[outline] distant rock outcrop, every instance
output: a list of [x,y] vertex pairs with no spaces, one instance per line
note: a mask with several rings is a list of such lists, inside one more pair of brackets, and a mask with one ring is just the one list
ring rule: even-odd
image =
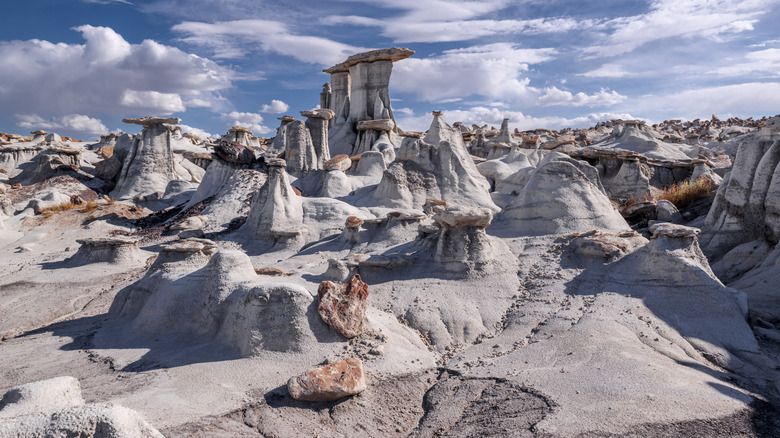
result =
[[111,193],[111,197],[122,200],[145,199],[151,197],[155,199],[162,197],[169,182],[175,179],[173,155],[171,145],[171,132],[164,123],[180,124],[180,119],[173,118],[145,117],[138,119],[123,119],[125,123],[141,124],[144,128],[137,138],[132,142],[130,149],[123,161],[121,173],[114,189]]

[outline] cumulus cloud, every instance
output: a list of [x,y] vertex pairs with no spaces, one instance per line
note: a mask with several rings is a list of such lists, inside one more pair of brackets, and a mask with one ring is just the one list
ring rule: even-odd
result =
[[765,50],[751,52],[745,55],[745,62],[738,63],[717,69],[714,73],[724,76],[738,76],[743,77],[749,75],[780,78],[780,49],[767,49]]
[[[627,119],[636,118],[627,113],[611,113],[605,112],[588,114],[569,118],[556,116],[540,117],[531,116],[518,111],[509,111],[494,107],[477,106],[469,108],[443,111],[443,118],[449,123],[460,121],[468,125],[474,124],[480,125],[500,126],[504,118],[509,118],[509,129],[529,130],[542,128],[547,129],[560,129],[568,127],[577,128],[584,128],[592,126],[601,121],[618,118]],[[397,123],[402,129],[409,130],[424,131],[429,128],[431,121],[431,116],[417,116],[413,114],[409,114],[397,118]]]
[[16,114],[17,126],[24,128],[35,129],[41,129],[51,131],[58,131],[86,135],[100,135],[108,132],[108,128],[103,124],[101,120],[84,115],[78,114],[72,114],[46,119],[36,114]]
[[333,15],[325,17],[322,22],[328,25],[352,25],[376,27],[381,28],[380,35],[389,38],[398,43],[421,42],[441,42],[464,41],[478,38],[502,35],[522,34],[531,35],[545,33],[563,33],[574,29],[592,27],[596,23],[592,20],[567,17],[545,17],[530,19],[475,19],[495,11],[503,9],[512,2],[505,0],[473,1],[447,0],[432,0],[424,1],[404,0],[391,2],[372,0],[353,0],[389,9],[395,9],[403,12],[399,15],[377,18],[358,16]]
[[186,109],[185,100],[190,97],[204,98],[210,92],[217,92],[232,86],[232,72],[211,61],[150,40],[145,40],[139,44],[130,44],[111,28],[84,25],[75,28],[86,40],[85,45],[57,43],[39,40],[0,42],[0,83],[4,85],[0,89],[0,112],[31,113],[59,116],[76,112],[124,115],[138,113],[168,114]]
[[614,91],[602,89],[597,93],[590,95],[580,92],[574,94],[569,91],[561,90],[556,87],[547,87],[538,99],[537,104],[541,106],[570,105],[568,106],[587,106],[589,107],[615,105],[623,101],[627,98]]
[[285,112],[289,110],[289,105],[283,101],[273,99],[270,104],[265,104],[261,107],[260,112],[263,113],[280,114]]
[[729,0],[655,0],[650,2],[649,12],[643,14],[615,19],[604,25],[610,29],[606,38],[598,44],[586,49],[586,53],[596,56],[615,56],[630,52],[650,42],[668,38],[704,37],[718,39],[725,35],[752,30],[759,17],[770,10],[769,3],[778,3],[778,0],[748,0],[736,2]]
[[227,121],[233,126],[241,126],[250,129],[255,135],[273,132],[273,129],[263,125],[264,118],[261,114],[246,112],[233,111],[233,112],[222,114],[221,118]]
[[393,89],[414,95],[417,99],[442,104],[458,102],[469,96],[481,96],[492,100],[509,101],[521,104],[544,106],[562,105],[590,107],[612,105],[622,102],[626,97],[617,92],[603,89],[591,95],[582,92],[574,93],[553,87],[539,89],[531,86],[530,81],[525,75],[531,64],[538,64],[555,58],[557,51],[551,48],[530,49],[522,48],[510,43],[495,43],[485,45],[449,50],[440,55],[421,59],[411,58],[395,65],[391,80]]
[[521,75],[528,70],[530,64],[535,64],[553,59],[557,51],[551,48],[530,49],[522,48],[510,43],[496,43],[492,44],[448,50],[439,55],[426,58],[410,58],[395,65],[391,80],[393,89],[413,94],[421,100],[434,101],[478,95],[496,99],[500,98],[532,101],[536,92],[529,88],[529,80]]
[[591,70],[585,73],[580,74],[580,76],[588,77],[601,78],[621,78],[635,75],[625,70],[625,69],[622,65],[609,63],[605,63],[600,67],[594,70]]
[[248,19],[208,23],[187,21],[174,26],[172,30],[183,35],[181,41],[211,50],[216,58],[241,58],[258,48],[261,52],[275,53],[292,57],[304,62],[325,65],[331,65],[342,61],[350,55],[370,49],[340,43],[326,38],[294,34],[284,23],[270,20]]
[[708,117],[712,114],[743,117],[776,114],[780,104],[780,83],[774,82],[753,82],[689,90],[671,94],[644,96],[633,103],[637,111],[644,113],[654,113],[661,116],[691,119],[703,117]]
[[183,133],[190,133],[195,135],[201,138],[201,139],[205,139],[214,137],[214,135],[204,130],[198,128],[183,124],[176,125],[181,128]]

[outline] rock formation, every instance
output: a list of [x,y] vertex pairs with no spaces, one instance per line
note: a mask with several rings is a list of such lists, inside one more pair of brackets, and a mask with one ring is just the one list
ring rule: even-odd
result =
[[587,164],[550,155],[531,173],[526,186],[506,208],[502,214],[502,218],[510,221],[517,232],[531,235],[582,232],[597,229],[612,232],[628,231],[628,225],[606,195],[600,185],[597,171]]
[[421,208],[427,198],[441,199],[458,205],[484,207],[495,211],[499,210],[490,198],[488,192],[489,184],[479,172],[470,158],[460,135],[460,131],[452,128],[442,120],[440,113],[436,112],[429,131],[424,138],[406,137],[397,154],[397,159],[384,173],[381,181],[377,187],[374,197],[387,206],[399,208]]
[[175,179],[173,157],[171,146],[171,132],[164,123],[180,124],[180,119],[174,118],[146,117],[138,119],[124,119],[124,123],[141,124],[144,128],[137,138],[135,138],[123,162],[121,172],[117,181],[115,189],[111,192],[111,198],[127,200],[154,198],[161,198],[169,182]]
[[5,393],[0,401],[0,436],[8,437],[59,436],[100,437],[113,437],[130,436],[142,438],[160,438],[164,436],[150,425],[136,412],[121,406],[103,403],[86,404],[82,396],[79,381],[72,377],[66,376],[30,383],[12,388]]
[[252,201],[250,211],[245,224],[241,229],[239,233],[255,236],[289,237],[296,236],[304,232],[303,225],[303,209],[301,196],[297,194],[292,186],[285,168],[285,160],[277,159],[267,160],[268,170],[268,178]]
[[346,61],[322,71],[331,75],[331,95],[323,100],[331,103],[327,108],[333,110],[336,116],[331,128],[330,145],[335,154],[355,155],[364,151],[369,150],[383,129],[377,130],[378,125],[363,125],[363,131],[358,124],[364,122],[385,119],[380,125],[388,130],[395,130],[394,117],[388,92],[392,63],[409,57],[415,53],[409,49],[391,48],[352,55]]
[[291,397],[298,400],[317,402],[333,401],[345,397],[358,394],[366,389],[365,377],[361,360],[357,358],[350,358],[310,370],[303,374],[290,379],[287,384],[287,388]]
[[332,282],[326,281],[321,283],[318,290],[318,311],[324,322],[336,330],[347,338],[354,338],[362,333],[368,295],[368,286],[362,282],[360,276],[356,274],[341,288]]

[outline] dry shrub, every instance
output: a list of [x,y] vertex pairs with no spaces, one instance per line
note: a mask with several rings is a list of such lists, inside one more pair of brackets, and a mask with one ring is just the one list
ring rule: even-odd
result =
[[657,198],[660,200],[667,200],[671,202],[680,210],[684,209],[694,201],[698,199],[706,198],[711,194],[713,187],[712,181],[706,177],[701,177],[694,182],[686,181],[678,185],[674,184],[670,187],[664,189],[663,193]]
[[622,200],[618,203],[619,202],[612,201],[613,204],[617,206],[620,211],[630,206],[640,202],[647,202],[655,200],[651,195],[646,195],[639,199],[638,199],[632,195],[628,199]]
[[[50,217],[51,214],[60,212],[64,211],[68,211],[76,208],[78,205],[70,201],[65,202],[41,209],[40,213],[46,217]],[[44,213],[50,213],[49,216],[44,215]]]
[[57,213],[77,209],[81,212],[86,213],[90,213],[95,211],[99,207],[99,203],[93,200],[82,204],[78,204],[71,201],[58,204],[42,209],[39,213],[44,217],[48,218]]
[[103,195],[103,199],[105,200],[108,205],[114,204],[115,200],[114,198],[111,198],[106,195]]
[[97,209],[99,205],[98,202],[93,200],[94,201],[90,201],[86,202],[81,210],[81,212],[85,213],[89,213],[93,212]]

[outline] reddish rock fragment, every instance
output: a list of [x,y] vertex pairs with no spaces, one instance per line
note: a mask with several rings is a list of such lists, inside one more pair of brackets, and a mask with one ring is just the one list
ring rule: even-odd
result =
[[288,391],[291,397],[298,400],[318,402],[333,401],[348,396],[355,395],[365,390],[367,386],[361,360],[357,358],[350,358],[312,369],[299,376],[292,377],[287,384]]
[[335,283],[328,281],[322,282],[318,290],[319,301],[318,306],[318,311],[323,321],[348,338],[353,338],[361,334],[363,330],[363,324],[369,291],[367,284],[363,282],[358,274],[354,274],[341,289]]

